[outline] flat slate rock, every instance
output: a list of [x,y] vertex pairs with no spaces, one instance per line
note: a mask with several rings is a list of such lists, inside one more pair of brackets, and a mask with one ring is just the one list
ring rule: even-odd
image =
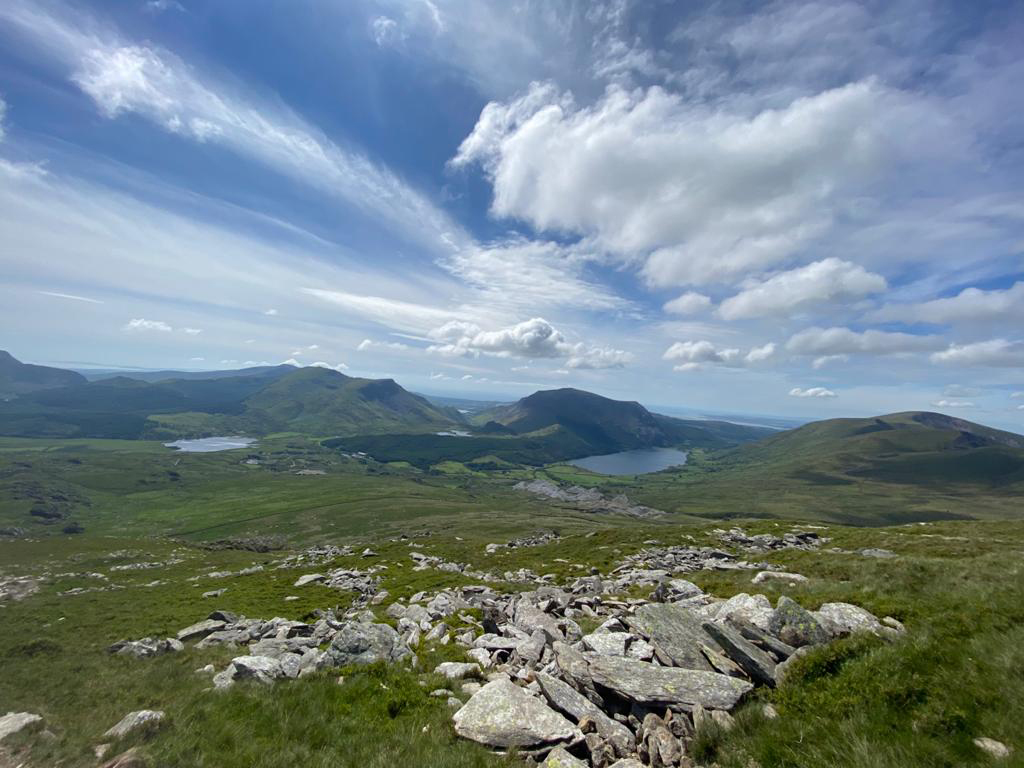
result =
[[596,705],[565,682],[545,673],[537,671],[535,678],[548,702],[556,709],[564,713],[577,723],[584,717],[588,717],[594,721],[598,734],[610,743],[619,755],[626,755],[635,751],[635,739],[631,730],[609,716]]
[[582,734],[576,726],[542,702],[508,680],[496,680],[482,687],[453,717],[456,732],[463,737],[493,747],[531,747],[563,743],[575,743],[583,739]]
[[224,630],[227,625],[225,621],[213,619],[206,619],[183,629],[178,632],[176,636],[177,640],[185,642],[190,640],[202,638],[216,631]]
[[731,627],[716,624],[712,622],[705,622],[704,628],[718,643],[723,649],[729,658],[733,661],[756,683],[773,687],[776,683],[774,678],[776,663],[768,654],[743,637],[741,633]]
[[701,617],[684,605],[652,603],[640,606],[632,617],[627,618],[627,623],[635,630],[644,635],[660,654],[668,658],[677,667],[694,670],[712,671],[712,667],[701,651],[703,645],[718,650],[718,646],[703,628]]
[[721,674],[700,670],[664,667],[649,663],[625,658],[585,654],[594,683],[609,689],[623,697],[642,704],[669,705],[694,705],[699,704],[708,709],[728,710],[733,708],[743,696],[754,687],[751,683]]

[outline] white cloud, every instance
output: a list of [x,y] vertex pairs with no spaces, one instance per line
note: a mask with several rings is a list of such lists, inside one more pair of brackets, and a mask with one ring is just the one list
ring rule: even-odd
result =
[[696,341],[675,342],[663,354],[663,359],[676,363],[673,370],[684,372],[698,370],[709,365],[721,365],[729,367],[740,367],[765,361],[774,355],[776,347],[774,343],[751,349],[745,354],[739,348],[721,348],[706,340]]
[[787,343],[787,350],[798,355],[812,355],[819,358],[841,355],[891,355],[933,350],[942,345],[941,339],[936,336],[920,335],[872,330],[857,332],[845,327],[834,327],[826,329],[818,327],[812,327],[796,333]]
[[945,350],[931,354],[931,360],[936,363],[967,366],[1010,367],[1024,367],[1024,342],[1001,339],[994,339],[985,341],[963,344],[952,344]]
[[832,354],[830,355],[825,355],[815,358],[812,364],[812,368],[818,370],[833,363],[840,362],[847,362],[850,357],[846,354]]
[[429,346],[427,351],[449,356],[472,356],[517,357],[531,359],[566,359],[568,367],[579,369],[610,368],[621,367],[632,359],[632,354],[621,350],[569,342],[562,333],[543,318],[533,318],[508,327],[489,332],[472,323],[461,321],[451,321],[431,331],[427,336],[439,343]]
[[911,323],[927,323],[944,325],[985,321],[1024,322],[1024,280],[1004,290],[983,290],[973,287],[966,288],[955,296],[917,303],[903,304],[889,304],[869,315],[872,319],[880,321],[899,321]]
[[46,291],[37,291],[39,294],[57,298],[59,298],[95,304],[103,304],[103,301],[81,296],[56,292]]
[[145,10],[151,13],[158,14],[170,10],[184,12],[185,8],[176,0],[147,0],[144,6]]
[[463,248],[440,260],[441,266],[473,287],[480,293],[482,302],[492,306],[509,307],[519,314],[543,308],[569,307],[593,310],[624,309],[630,304],[606,288],[584,277],[586,255],[578,249],[567,248],[556,243],[516,238],[484,246]]
[[683,294],[676,298],[665,303],[663,306],[664,311],[674,314],[683,315],[690,315],[697,314],[706,310],[712,305],[711,299],[707,296],[696,292],[690,291]]
[[195,362],[201,362],[205,361],[205,357],[192,357],[191,356],[190,361]]
[[796,387],[789,391],[789,396],[803,398],[833,398],[837,397],[836,393],[824,387],[813,387],[804,389]]
[[138,331],[149,331],[170,332],[174,329],[170,325],[162,321],[154,321],[141,318],[137,318],[131,320],[124,325],[122,330],[131,332]]
[[780,273],[760,283],[749,286],[736,295],[723,301],[717,312],[725,320],[746,319],[774,315],[783,316],[810,306],[827,303],[832,305],[886,290],[888,284],[882,276],[868,271],[858,265],[835,258],[828,258],[798,268]]
[[278,310],[273,308],[272,308],[265,310],[263,314],[269,316],[275,316],[279,314]]
[[976,406],[973,402],[965,401],[960,401],[944,399],[941,399],[932,403],[933,407],[950,408],[972,408]]
[[1009,396],[1013,399],[1024,399],[1024,392],[1014,392]]
[[316,288],[301,288],[302,292],[342,308],[347,312],[366,318],[387,326],[417,333],[459,316],[460,312],[443,309],[409,301]]
[[333,365],[323,361],[318,361],[308,364],[308,367],[312,367],[328,369],[340,372],[348,369],[348,366],[344,363],[338,363]]
[[550,84],[534,84],[524,96],[506,103],[490,102],[451,162],[456,168],[479,162],[494,185],[493,214],[525,220],[539,230],[583,235],[598,247],[627,258],[645,257],[643,274],[653,286],[716,283],[781,262],[831,227],[834,197],[883,171],[891,153],[911,144],[920,133],[923,106],[873,80],[863,80],[753,114],[693,103],[659,88],[631,91],[612,86],[594,106],[581,107]]
[[173,133],[201,142],[215,143],[367,213],[416,243],[423,243],[439,253],[451,251],[451,243],[468,239],[444,212],[386,168],[380,167],[360,152],[339,147],[297,115],[278,103],[269,103],[214,80],[166,50],[132,43],[87,15],[66,9],[51,14],[45,6],[25,0],[6,0],[0,6],[0,17],[70,69],[70,79],[111,119],[124,114],[136,114]]
[[378,16],[371,21],[370,26],[371,34],[376,44],[381,47],[394,44],[401,41],[403,36],[395,20],[386,16]]
[[430,380],[448,380],[452,378],[443,373],[437,372],[433,372],[429,376]]
[[375,348],[379,348],[397,350],[405,350],[410,349],[409,345],[398,342],[385,342],[373,341],[369,339],[365,339],[356,347],[357,351],[366,351]]
[[186,334],[195,336],[200,334],[204,331],[202,329],[188,327],[180,329]]
[[5,138],[5,123],[7,107],[6,101],[0,96],[0,142]]

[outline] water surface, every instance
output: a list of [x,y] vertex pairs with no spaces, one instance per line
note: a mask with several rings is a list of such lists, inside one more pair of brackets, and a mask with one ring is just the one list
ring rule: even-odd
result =
[[611,454],[591,456],[573,460],[567,463],[598,473],[609,475],[629,475],[650,473],[685,464],[687,459],[687,453],[678,449],[666,448],[647,448],[620,452]]
[[165,446],[185,452],[195,452],[202,453],[223,451],[247,447],[256,441],[252,438],[234,436],[232,437],[212,437],[188,440],[180,440],[164,444]]

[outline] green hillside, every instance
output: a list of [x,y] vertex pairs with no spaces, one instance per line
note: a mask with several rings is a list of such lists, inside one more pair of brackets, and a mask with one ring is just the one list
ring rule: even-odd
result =
[[57,368],[21,363],[6,351],[0,350],[0,399],[6,399],[41,390],[69,386],[84,383],[86,379],[78,373]]
[[496,432],[494,425],[500,425],[515,434],[525,435],[557,427],[571,434],[590,447],[590,453],[604,453],[653,446],[670,446],[722,448],[761,438],[773,433],[766,429],[718,422],[690,421],[654,414],[637,402],[613,400],[596,394],[570,388],[537,392],[513,404],[488,410],[474,416],[474,422]]

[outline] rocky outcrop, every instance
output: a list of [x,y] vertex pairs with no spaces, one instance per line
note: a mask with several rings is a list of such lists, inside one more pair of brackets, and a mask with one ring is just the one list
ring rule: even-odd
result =
[[583,740],[583,735],[578,728],[542,702],[508,680],[496,680],[482,687],[453,717],[456,732],[461,736],[494,747],[508,747],[531,748],[575,743]]

